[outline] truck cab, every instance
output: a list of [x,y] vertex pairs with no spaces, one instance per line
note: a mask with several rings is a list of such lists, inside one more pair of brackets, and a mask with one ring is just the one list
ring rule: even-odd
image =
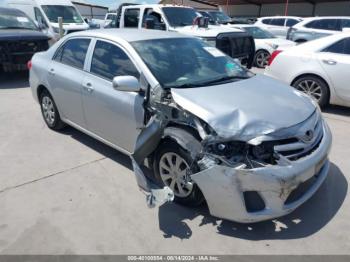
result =
[[41,30],[44,33],[51,39],[51,44],[59,39],[59,30],[58,17],[63,17],[63,26],[64,34],[67,34],[78,31],[86,30],[90,27],[84,20],[76,8],[71,1],[67,0],[54,0],[56,1],[48,0],[7,0],[7,6],[18,9],[27,14],[31,19],[35,21],[37,25]]
[[194,9],[190,7],[176,5],[163,5],[157,4],[153,5],[124,5],[119,8],[117,17],[115,22],[111,22],[111,27],[124,28],[147,29],[154,30],[175,31],[187,35],[198,37],[202,39],[210,45],[216,47],[225,53],[234,58],[238,59],[250,69],[254,58],[255,47],[253,38],[248,34],[242,30],[231,28],[226,28],[215,25],[209,25],[208,19],[202,16]]

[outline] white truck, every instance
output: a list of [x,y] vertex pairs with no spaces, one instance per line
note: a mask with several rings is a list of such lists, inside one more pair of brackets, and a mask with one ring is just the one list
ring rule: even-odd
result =
[[58,17],[63,17],[63,26],[64,34],[68,34],[73,32],[85,30],[89,28],[89,26],[84,20],[76,8],[70,0],[54,0],[56,1],[48,0],[7,0],[7,6],[18,9],[25,13],[36,22],[39,27],[47,36],[51,38],[53,42],[57,41],[59,38],[59,32]]
[[110,17],[106,22],[106,27],[115,28],[126,28],[162,30],[171,31],[175,31],[184,34],[198,37],[232,57],[238,59],[250,69],[253,62],[255,50],[254,39],[247,33],[239,29],[229,28],[208,24],[208,19],[202,16],[194,9],[190,7],[175,5],[166,5],[156,4],[136,5],[122,4],[118,9],[116,15]]

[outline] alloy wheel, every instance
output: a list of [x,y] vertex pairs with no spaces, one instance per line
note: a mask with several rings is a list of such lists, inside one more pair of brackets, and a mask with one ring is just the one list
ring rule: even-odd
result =
[[169,187],[173,191],[176,196],[183,198],[188,196],[191,194],[193,187],[193,183],[188,180],[188,173],[190,169],[188,164],[182,157],[175,153],[171,152],[166,152],[161,158],[159,162],[159,173],[162,180],[165,185]]
[[256,57],[256,65],[261,68],[262,68],[266,67],[270,58],[270,54],[267,52],[259,52]]
[[317,102],[320,101],[320,100],[322,96],[322,89],[321,87],[316,81],[312,80],[302,80],[296,87],[296,89],[310,96],[316,100]]
[[55,121],[55,115],[56,117],[54,105],[52,100],[50,97],[46,96],[45,95],[42,99],[42,107],[43,113],[45,120],[49,125],[53,125]]

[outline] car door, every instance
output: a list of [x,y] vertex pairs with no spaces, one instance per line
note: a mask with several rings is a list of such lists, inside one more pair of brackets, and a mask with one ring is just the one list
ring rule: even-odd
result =
[[274,18],[272,19],[271,19],[270,23],[267,27],[268,32],[269,31],[276,36],[280,38],[285,38],[287,33],[287,29],[285,27],[285,23],[286,19],[282,18]]
[[321,19],[310,22],[304,26],[307,28],[309,28],[310,34],[311,32],[311,36],[310,40],[319,38],[333,34],[336,32],[341,30],[340,25],[340,19]]
[[84,78],[84,67],[86,55],[91,39],[87,38],[72,38],[64,42],[57,51],[48,67],[48,80],[53,97],[63,118],[68,120],[82,127],[85,127],[84,115],[82,105],[82,82]]
[[91,53],[89,72],[86,73],[83,82],[84,89],[83,94],[83,104],[88,130],[105,140],[123,150],[132,153],[134,149],[137,137],[143,124],[144,116],[143,104],[144,102],[144,96],[135,92],[126,92],[115,90],[112,85],[112,81],[115,76],[122,76],[129,75],[137,77],[139,80],[140,73],[126,51],[115,43],[104,40],[96,40],[94,47]]
[[318,57],[323,68],[331,81],[337,95],[342,99],[350,102],[350,85],[349,87],[350,79],[350,37],[341,40],[333,44],[321,52],[319,53]]

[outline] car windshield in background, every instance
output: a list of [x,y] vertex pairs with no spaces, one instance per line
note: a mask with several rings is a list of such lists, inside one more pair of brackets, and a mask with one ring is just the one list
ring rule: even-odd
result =
[[244,30],[248,33],[254,37],[252,38],[259,39],[264,39],[277,38],[274,35],[269,32],[258,27],[244,27],[243,30]]
[[22,13],[12,14],[6,14],[0,13],[0,29],[24,29],[37,30],[37,28],[33,21],[31,20],[23,14]]
[[62,17],[63,19],[63,23],[83,23],[83,21],[81,17],[77,11],[73,6],[53,5],[43,5],[42,8],[44,11],[50,22],[55,23],[59,22],[58,21],[58,17]]
[[170,25],[173,27],[185,26],[192,25],[195,18],[198,16],[194,9],[190,8],[176,7],[163,7],[162,9]]
[[221,12],[210,12],[210,15],[217,21],[223,23],[231,21],[231,18],[225,14]]
[[214,47],[208,45],[199,39],[193,38],[173,38],[171,39],[159,39],[139,41],[131,43],[140,56],[163,87],[168,88],[187,88],[211,85],[235,81],[253,76],[249,71],[243,68],[231,58],[227,56]]

